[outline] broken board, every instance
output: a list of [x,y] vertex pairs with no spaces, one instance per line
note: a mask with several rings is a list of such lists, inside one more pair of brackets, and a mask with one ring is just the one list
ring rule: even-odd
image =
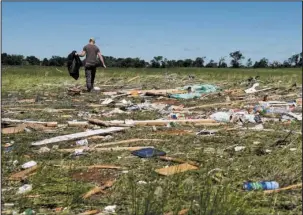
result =
[[54,143],[71,140],[81,138],[97,135],[102,134],[107,134],[109,133],[121,131],[126,129],[126,127],[109,127],[111,128],[104,129],[92,130],[84,132],[81,132],[73,134],[59,136],[48,139],[47,139],[40,141],[34,142],[30,145],[34,146],[38,146]]
[[191,165],[187,163],[182,164],[168,167],[166,168],[157,169],[154,171],[161,175],[167,176],[183,172],[190,170],[194,170],[198,169],[198,167]]

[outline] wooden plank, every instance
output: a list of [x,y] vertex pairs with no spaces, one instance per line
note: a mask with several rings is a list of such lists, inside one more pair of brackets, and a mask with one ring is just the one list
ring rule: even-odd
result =
[[101,126],[109,127],[113,126],[124,127],[132,127],[133,125],[124,124],[124,121],[119,121],[119,123],[115,123],[111,121],[104,121],[96,119],[88,119],[88,121],[89,123]]
[[2,123],[19,123],[34,124],[40,124],[50,127],[56,127],[58,123],[56,122],[47,122],[35,121],[19,120],[11,119],[7,118],[3,118],[2,121]]
[[94,164],[96,165],[86,166],[70,165],[71,166],[65,165],[55,165],[53,166],[67,169],[114,169],[118,170],[123,169],[123,167],[111,165],[101,164]]
[[102,187],[97,186],[92,189],[85,194],[83,195],[83,199],[86,199],[98,193],[105,193],[104,189],[108,188],[112,186],[113,186],[114,182],[115,181],[108,181],[104,184],[106,185],[100,186]]
[[128,80],[127,83],[128,83],[139,78],[141,76],[137,76],[135,77],[134,77]]
[[34,166],[30,168],[24,170],[13,174],[9,177],[9,180],[19,180],[17,181],[25,179],[28,175],[36,171],[38,167],[38,165],[37,165],[35,166]]
[[126,129],[127,128],[115,127],[109,127],[111,128],[103,129],[93,130],[71,134],[59,136],[48,139],[47,139],[40,141],[34,142],[30,145],[34,146],[38,146],[54,143],[71,140],[97,135],[102,134],[107,134],[109,133],[121,131]]
[[59,152],[69,152],[69,153],[73,152],[77,149],[83,149],[85,151],[95,151],[99,152],[106,151],[125,151],[123,150],[133,151],[142,149],[147,148],[154,148],[154,146],[138,146],[136,147],[119,147],[103,148],[92,148],[82,147],[78,148],[62,149],[58,149]]
[[25,125],[17,125],[19,126],[4,128],[2,129],[2,133],[5,134],[13,134],[23,132],[26,127]]
[[123,168],[119,166],[109,165],[93,165],[86,167],[89,169],[121,169]]
[[[161,89],[159,90],[138,90],[136,91],[140,94],[152,93],[157,94],[157,93],[161,94],[164,93],[162,94],[175,93],[184,93],[188,92],[186,90],[172,89]],[[133,91],[128,91],[128,94],[130,94],[134,91],[132,90]]]
[[17,103],[35,103],[36,100],[34,99],[21,99],[23,100],[18,100]]
[[82,213],[78,214],[81,215],[93,215],[99,213],[99,210],[89,210],[91,211],[86,211]]
[[183,163],[183,164],[172,166],[165,168],[157,169],[154,171],[161,175],[167,176],[183,172],[191,170],[195,170],[199,168],[198,167],[191,165],[187,163]]
[[[168,123],[187,124],[195,124],[199,123],[201,124],[206,123],[206,125],[210,125],[208,124],[213,123],[217,124],[217,122],[215,120],[211,119],[183,119],[181,120],[150,120],[134,121],[130,121],[129,123],[130,125],[141,126],[160,126],[167,125]],[[109,123],[112,125],[116,125],[116,124],[120,125],[126,122],[122,121],[123,120],[117,120],[115,121],[105,121],[105,123]]]

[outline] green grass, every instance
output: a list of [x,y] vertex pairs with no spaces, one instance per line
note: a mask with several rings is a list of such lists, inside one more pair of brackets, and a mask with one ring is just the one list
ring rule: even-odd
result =
[[[199,161],[202,166],[196,171],[190,171],[168,177],[160,176],[153,171],[174,163],[151,159],[140,159],[125,151],[115,152],[94,152],[75,158],[65,153],[53,152],[41,155],[36,152],[36,148],[29,147],[31,142],[59,135],[83,131],[78,128],[58,129],[55,134],[47,134],[42,132],[22,133],[11,135],[2,135],[2,144],[12,141],[16,142],[11,153],[2,153],[2,189],[12,187],[13,190],[2,192],[2,203],[16,203],[16,209],[22,212],[28,207],[45,214],[50,214],[52,209],[58,207],[67,207],[66,214],[72,214],[91,209],[100,209],[108,205],[118,205],[117,214],[142,215],[160,214],[171,211],[176,212],[185,208],[190,208],[189,214],[209,215],[214,214],[302,214],[302,201],[301,190],[286,191],[271,195],[265,195],[261,192],[243,192],[242,187],[243,181],[277,180],[282,187],[301,182],[302,168],[302,146],[301,135],[291,135],[285,146],[274,146],[276,141],[287,135],[280,130],[285,129],[301,130],[301,123],[295,123],[289,126],[278,123],[268,123],[264,127],[276,129],[276,132],[221,132],[219,137],[207,137],[191,135],[174,136],[154,133],[150,127],[129,129],[125,132],[113,134],[113,141],[134,138],[160,138],[167,141],[159,143],[135,143],[131,146],[144,145],[152,145],[164,151],[170,156]],[[39,67],[6,67],[2,73],[2,104],[4,110],[17,105],[16,100],[27,98],[39,98],[34,108],[76,108],[73,112],[61,113],[27,110],[24,105],[24,113],[5,113],[1,116],[16,119],[28,119],[44,121],[57,121],[62,124],[71,119],[83,120],[78,114],[81,111],[97,114],[108,108],[89,108],[88,103],[98,104],[100,100],[107,97],[100,93],[84,94],[80,96],[68,96],[66,87],[77,85],[85,86],[84,71],[80,72],[80,78],[77,82],[71,78],[65,68]],[[259,75],[262,82],[260,87],[276,87],[282,91],[288,90],[294,83],[302,84],[302,69],[205,69],[184,68],[178,69],[168,69],[167,74],[175,80],[168,80],[165,75],[166,69],[118,69],[110,68],[105,70],[99,69],[96,75],[96,86],[100,86],[102,91],[110,91],[129,88],[151,89],[155,87],[160,89],[180,87],[188,84],[201,83],[219,84],[223,89],[232,88],[246,88],[238,84],[251,76]],[[99,195],[87,200],[82,200],[81,195],[93,187],[94,183],[75,181],[72,175],[80,170],[54,167],[53,164],[64,165],[74,165],[110,164],[122,166],[128,169],[129,173],[115,172],[116,182],[107,195]],[[20,164],[15,168],[12,164],[13,160],[18,160],[19,164],[32,160],[38,161],[40,167],[36,174],[27,179],[33,186],[32,194],[41,195],[36,198],[27,198],[14,194],[21,183],[7,181],[10,173],[18,171]],[[158,112],[135,112],[130,115],[122,114],[110,117],[95,117],[102,119],[154,119],[162,117]],[[225,96],[200,100],[179,101],[186,106],[192,106],[216,102],[225,102]],[[59,148],[70,148],[75,145],[74,141],[58,143]],[[177,126],[177,129],[190,129],[198,131],[204,126]],[[233,150],[235,145],[246,146],[243,151],[237,152]],[[215,108],[199,109],[203,115],[208,111],[215,112]],[[188,80],[188,74],[196,75],[194,80]],[[61,118],[66,114],[72,115],[72,119]],[[137,75],[141,77],[128,83],[131,78]],[[137,181],[147,181],[146,185],[139,185]],[[89,141],[89,144],[100,143],[100,141]],[[135,98],[124,98],[137,102]],[[289,148],[297,148],[291,152]],[[219,168],[219,171],[210,171]],[[269,149],[271,153],[264,152]],[[257,140],[260,144],[254,144]]]

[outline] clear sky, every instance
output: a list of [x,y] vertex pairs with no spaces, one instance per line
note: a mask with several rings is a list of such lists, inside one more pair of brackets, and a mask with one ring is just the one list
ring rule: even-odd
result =
[[273,60],[283,61],[293,54],[302,52],[302,2],[174,2],[128,2],[29,2],[25,3],[17,2],[2,2],[2,51],[11,54],[35,55],[40,58],[49,57],[53,55],[66,56],[73,50],[81,51],[83,46],[87,44],[90,37],[95,37],[103,55],[118,57],[138,57],[142,59],[149,60],[156,56],[163,56],[169,59],[181,59],[207,56],[207,60],[213,59],[217,62],[220,57],[228,56],[231,51],[241,50],[246,59],[250,58],[254,61],[264,57]]

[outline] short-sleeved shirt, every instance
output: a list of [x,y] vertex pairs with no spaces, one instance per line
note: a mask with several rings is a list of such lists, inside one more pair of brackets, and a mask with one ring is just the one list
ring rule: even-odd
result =
[[97,60],[97,53],[101,51],[99,49],[96,45],[90,44],[86,44],[88,45],[84,46],[83,51],[87,52],[86,53],[86,61],[85,66],[94,66],[96,65],[98,61]]

